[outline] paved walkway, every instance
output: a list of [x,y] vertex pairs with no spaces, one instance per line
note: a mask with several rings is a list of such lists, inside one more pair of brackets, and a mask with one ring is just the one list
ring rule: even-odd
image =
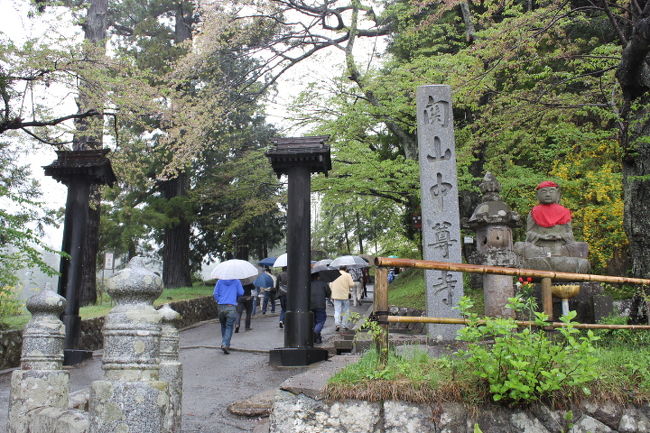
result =
[[[278,387],[287,378],[310,367],[270,367],[268,350],[284,345],[284,330],[278,327],[278,313],[263,315],[259,314],[253,317],[251,331],[241,331],[233,336],[230,355],[225,355],[219,350],[220,338],[220,326],[217,321],[202,322],[181,332],[181,360],[184,372],[183,395],[183,422],[182,433],[225,433],[250,432],[264,420],[240,417],[231,414],[226,410],[229,404]],[[69,369],[71,378],[71,391],[87,388],[92,381],[103,378],[100,350],[94,358]],[[10,374],[0,375],[0,432],[6,431],[9,394]],[[322,334],[327,347],[327,340],[332,338],[335,333],[332,308],[328,305],[328,318]],[[350,308],[362,315],[371,305],[367,299],[359,306]]]

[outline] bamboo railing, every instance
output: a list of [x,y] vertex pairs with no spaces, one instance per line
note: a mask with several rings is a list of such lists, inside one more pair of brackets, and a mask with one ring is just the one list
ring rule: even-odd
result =
[[[388,312],[388,272],[386,267],[409,267],[423,269],[442,270],[462,272],[541,278],[542,300],[544,311],[551,321],[553,316],[552,307],[552,295],[551,290],[552,280],[606,282],[604,283],[650,285],[650,279],[584,274],[491,266],[396,258],[376,257],[375,262],[376,266],[374,300],[373,308],[375,317],[382,329],[382,337],[377,342],[380,365],[386,365],[388,357],[388,325],[395,322],[453,324],[465,325],[469,323],[466,319],[402,316],[391,316]],[[574,324],[573,327],[584,329],[625,329],[650,330],[650,325],[616,325],[594,324]],[[548,322],[544,326],[550,328],[568,326],[561,322]],[[517,321],[517,326],[537,326],[536,322],[524,321]]]

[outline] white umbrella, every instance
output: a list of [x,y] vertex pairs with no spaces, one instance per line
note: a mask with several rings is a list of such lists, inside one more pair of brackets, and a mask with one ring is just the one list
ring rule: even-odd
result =
[[287,265],[287,253],[285,253],[281,255],[274,261],[273,267],[286,267]]
[[211,275],[212,278],[223,279],[238,279],[242,280],[259,275],[259,270],[253,265],[247,261],[236,259],[232,259],[220,263],[212,270]]
[[370,265],[362,257],[353,255],[345,255],[336,258],[331,262],[329,266],[339,268],[342,266],[355,267],[367,267]]

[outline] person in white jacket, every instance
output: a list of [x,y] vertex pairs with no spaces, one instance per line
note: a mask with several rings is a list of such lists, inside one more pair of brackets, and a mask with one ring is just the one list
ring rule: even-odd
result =
[[331,298],[334,304],[334,316],[336,331],[339,331],[341,326],[347,329],[349,325],[348,325],[350,302],[350,289],[354,288],[355,284],[351,276],[347,271],[347,266],[341,266],[339,270],[341,275],[335,280],[330,283],[331,292]]

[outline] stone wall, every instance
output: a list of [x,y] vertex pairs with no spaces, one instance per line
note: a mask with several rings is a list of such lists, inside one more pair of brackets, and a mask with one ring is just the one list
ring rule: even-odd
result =
[[170,307],[181,315],[180,322],[176,325],[180,329],[202,321],[213,319],[217,318],[217,305],[212,296],[205,296],[207,297],[197,298],[191,300],[181,301],[170,303]]
[[[426,324],[422,323],[395,322],[393,323],[389,323],[389,332],[392,333],[419,334],[426,334]],[[389,314],[395,316],[413,316],[417,317],[424,316],[425,312],[422,310],[410,308],[393,306],[389,306]]]
[[[191,325],[195,323],[216,318],[217,314],[216,304],[211,296],[204,297],[170,303],[171,308],[178,312],[182,317],[177,326],[181,328]],[[20,364],[20,358],[22,346],[22,330],[0,331],[0,370],[16,367]],[[81,328],[80,347],[89,350],[97,350],[102,348],[103,342],[102,329],[104,322],[104,317],[81,320]]]
[[22,330],[11,330],[7,331],[0,331],[0,370],[15,367],[20,364],[20,360],[22,345]]
[[353,432],[384,433],[473,433],[476,424],[486,433],[650,433],[650,404],[639,407],[624,407],[608,402],[585,402],[571,409],[571,415],[565,410],[553,410],[540,404],[524,409],[510,409],[488,404],[471,412],[458,403],[443,403],[430,406],[397,401],[370,402],[362,401],[323,401],[303,393],[297,394],[282,390],[277,393],[270,419],[270,433],[342,433]]

